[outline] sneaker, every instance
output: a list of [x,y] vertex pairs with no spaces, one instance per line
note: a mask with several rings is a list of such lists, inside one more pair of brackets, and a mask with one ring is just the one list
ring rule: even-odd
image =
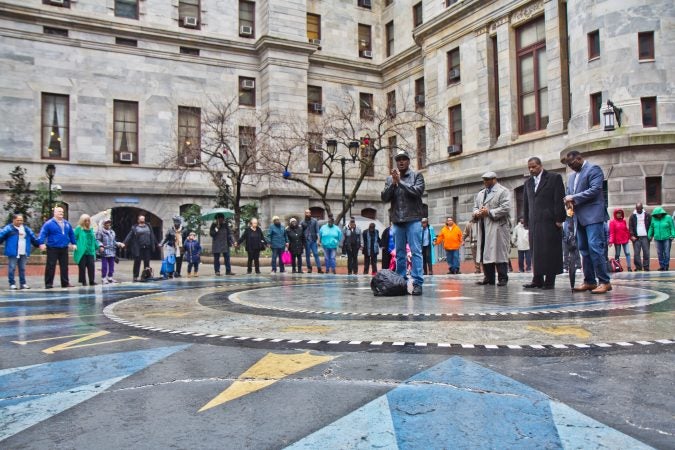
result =
[[416,296],[421,296],[423,292],[422,290],[422,286],[418,285],[413,285],[413,289],[412,290],[411,295]]
[[30,286],[26,284],[22,284],[24,285],[21,285],[21,289],[30,289]]
[[221,276],[221,273],[219,272],[215,272],[215,276]]
[[199,277],[198,273],[196,271],[193,276],[195,277]]
[[272,270],[271,269],[270,274],[275,274],[276,272],[276,270]]
[[235,275],[235,273],[234,273],[230,271],[231,272],[226,272],[226,275],[231,276]]
[[103,278],[102,280],[102,284],[108,284],[109,282],[107,279]]
[[119,282],[111,277],[109,278],[108,279],[108,283],[112,284],[113,283],[117,283]]
[[11,285],[10,285],[9,289],[16,290],[17,288],[18,287],[14,284],[13,284]]

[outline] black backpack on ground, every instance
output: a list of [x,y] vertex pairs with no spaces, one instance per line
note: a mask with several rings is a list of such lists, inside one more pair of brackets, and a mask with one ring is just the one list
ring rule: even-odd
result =
[[370,286],[375,296],[402,296],[407,295],[407,285],[406,280],[395,272],[387,269],[383,269],[378,272],[371,280]]

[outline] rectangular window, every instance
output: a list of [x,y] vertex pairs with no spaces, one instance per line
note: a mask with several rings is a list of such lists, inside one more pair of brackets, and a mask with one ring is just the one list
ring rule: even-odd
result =
[[600,126],[600,110],[602,107],[602,92],[598,92],[590,95],[590,114],[591,124],[590,122],[591,127]]
[[138,44],[137,40],[133,39],[117,37],[116,36],[115,41],[116,45],[128,46],[132,47],[136,47],[139,45]]
[[41,117],[42,143],[42,159],[69,159],[69,96],[56,94],[42,93]]
[[199,163],[201,151],[200,147],[201,129],[201,108],[193,107],[178,106],[178,149],[179,163],[187,165],[194,165]]
[[372,58],[372,49],[371,30],[371,26],[368,25],[358,24],[359,53],[359,56],[365,58]]
[[417,164],[417,169],[420,170],[426,166],[426,126],[416,128],[416,142]]
[[645,179],[646,201],[647,205],[655,205],[660,206],[662,203],[662,177],[658,176],[659,177],[646,177]]
[[372,5],[372,1],[370,0],[358,0],[356,4],[360,7],[371,9]]
[[51,35],[63,37],[68,37],[68,33],[69,34],[67,29],[58,28],[45,26],[44,28],[43,26],[43,33],[47,35]]
[[497,36],[493,36],[491,39],[492,50],[493,78],[493,85],[494,93],[493,102],[494,104],[495,138],[499,137],[501,133],[500,101],[499,79],[498,46]]
[[447,82],[448,85],[460,82],[460,53],[459,48],[455,48],[447,53],[447,69],[448,73]]
[[394,91],[390,91],[386,93],[387,97],[387,107],[386,111],[387,115],[388,118],[392,118],[396,117],[396,92]]
[[390,173],[393,168],[394,168],[394,156],[396,152],[397,148],[397,136],[393,135],[395,136],[392,136],[388,137],[388,169]]
[[445,5],[447,7],[448,7],[458,2],[460,0],[446,0]]
[[121,162],[138,164],[139,160],[138,149],[138,102],[114,100],[114,123],[113,162],[117,163]]
[[461,146],[463,142],[462,139],[462,118],[461,105],[457,105],[449,108],[449,120],[448,118],[450,135],[450,145],[457,145]]
[[413,6],[413,26],[416,27],[422,24],[423,22],[423,5],[421,1],[419,2]]
[[385,35],[386,47],[386,56],[388,57],[392,55],[394,51],[394,22],[390,20],[385,26],[385,31],[386,37]]
[[243,0],[239,0],[239,36],[249,38],[255,38],[255,2]]
[[61,2],[50,0],[42,0],[42,4],[60,7],[70,8],[70,0],[62,0]]
[[544,19],[540,18],[521,27],[517,31],[517,66],[519,105],[519,128],[521,134],[545,129],[548,123],[547,68],[545,33]]
[[200,56],[200,50],[196,48],[186,47],[181,46],[180,49],[180,53],[182,54],[194,56]]
[[239,126],[239,166],[242,167],[253,164],[255,161],[253,157],[254,155],[256,144],[256,131],[255,127]]
[[649,32],[642,32],[638,33],[638,40],[639,60],[655,60],[654,43],[654,31]]
[[320,44],[321,36],[321,15],[307,13],[307,35],[308,39],[311,43]]
[[599,30],[595,30],[595,31],[588,33],[588,59],[590,60],[595,59],[600,57],[600,43]]
[[308,86],[308,94],[307,92],[308,100],[308,112],[314,114],[322,114],[323,110],[322,101],[322,88],[319,86]]
[[322,133],[308,133],[308,167],[310,173],[319,174],[323,173],[323,163],[322,140]]
[[424,76],[415,80],[415,94],[414,101],[416,108],[423,108],[425,104],[425,83]]
[[200,26],[200,0],[179,0],[178,4],[179,16],[179,26],[187,28],[191,28],[198,29]]
[[641,97],[642,117],[642,121],[643,127],[657,127],[657,104],[656,97]]
[[239,106],[256,106],[255,85],[255,78],[239,77]]
[[138,19],[139,14],[138,11],[138,0],[115,0],[115,16],[133,19]]
[[393,2],[393,0],[385,0],[385,7],[391,5]]
[[365,93],[359,93],[359,101],[360,119],[368,121],[373,120],[374,116],[373,101],[373,94]]

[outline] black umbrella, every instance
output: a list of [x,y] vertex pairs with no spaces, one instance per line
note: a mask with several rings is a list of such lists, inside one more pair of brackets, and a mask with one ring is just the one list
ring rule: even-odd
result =
[[579,253],[577,243],[574,223],[574,219],[570,218],[567,222],[567,233],[565,237],[567,246],[568,258],[568,271],[571,289],[575,287],[576,270],[579,265]]

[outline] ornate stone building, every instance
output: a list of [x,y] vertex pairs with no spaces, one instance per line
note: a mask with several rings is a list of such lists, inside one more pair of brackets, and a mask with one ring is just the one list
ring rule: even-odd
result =
[[[252,111],[281,111],[307,123],[349,98],[362,108],[411,104],[435,114],[434,127],[421,121],[410,137],[415,167],[425,173],[430,222],[442,224],[447,214],[466,221],[483,171],[494,170],[519,199],[529,156],[540,156],[549,170],[564,171],[559,159],[569,150],[578,149],[605,169],[610,206],[631,207],[636,201],[675,206],[675,99],[673,70],[675,66],[675,5],[669,0],[590,1],[419,0],[0,0],[0,172],[7,173],[18,163],[26,168],[33,183],[44,178],[44,166],[53,162],[71,218],[111,208],[127,224],[139,210],[148,213],[158,231],[187,204],[212,205],[215,189],[205,174],[195,169],[178,185],[174,171],[160,169],[167,153],[180,153],[179,143],[200,136],[200,112],[212,98],[231,97]],[[299,184],[270,178],[244,188],[244,198],[258,202],[264,224],[274,215],[289,216],[312,206],[320,215],[321,204],[313,193]],[[386,222],[386,207],[378,198],[391,162],[387,151],[377,154],[373,175],[365,178],[352,209]],[[321,184],[323,175],[312,169],[318,149],[310,146],[291,170]],[[601,108],[609,99],[620,112],[620,126],[605,132]],[[336,210],[341,200],[339,176],[330,195]],[[358,166],[347,163],[347,188],[352,185]],[[519,213],[520,201],[514,201],[514,217]],[[386,144],[395,145],[393,134]]]

